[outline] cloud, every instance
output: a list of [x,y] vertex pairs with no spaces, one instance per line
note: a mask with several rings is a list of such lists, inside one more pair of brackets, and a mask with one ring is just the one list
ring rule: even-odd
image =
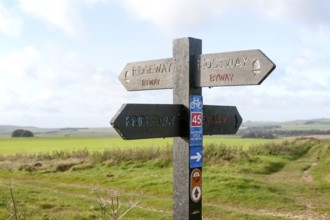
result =
[[[261,49],[276,63],[277,68],[262,85],[253,87],[226,87],[202,90],[207,104],[224,105],[237,105],[245,120],[280,120],[301,117],[310,117],[326,116],[329,106],[330,62],[328,62],[330,29],[329,7],[327,1],[285,0],[270,1],[264,0],[207,0],[203,1],[191,0],[161,0],[157,1],[139,0],[51,0],[47,1],[37,0],[16,0],[14,5],[6,5],[0,0],[0,32],[12,37],[22,35],[22,26],[27,25],[24,34],[13,47],[4,42],[8,49],[23,47],[19,50],[8,52],[4,49],[0,55],[0,121],[19,124],[30,123],[39,126],[102,125],[107,126],[110,119],[123,103],[172,103],[172,90],[166,90],[129,93],[117,80],[118,72],[112,73],[112,68],[116,68],[117,63],[130,61],[122,61],[124,48],[120,54],[112,44],[113,38],[101,29],[96,29],[102,27],[105,17],[100,13],[105,13],[112,4],[119,5],[128,11],[130,15],[156,27],[162,31],[177,34],[189,30],[198,31],[203,25],[207,25],[203,37],[210,46],[219,45],[243,49],[256,45],[261,45]],[[50,28],[75,38],[84,34],[85,26],[87,31],[94,24],[99,37],[110,39],[108,43],[100,45],[98,39],[91,34],[89,39],[83,39],[85,45],[76,44],[70,45],[72,39],[64,37],[56,38],[53,42],[48,38],[43,38],[42,33],[31,27],[36,20]],[[145,49],[157,54],[153,46],[136,37],[136,41],[140,40],[142,45],[146,45]],[[98,19],[84,23],[84,19],[95,19],[87,16],[91,13],[99,13]],[[120,36],[128,36],[130,32],[115,29]],[[40,42],[32,41],[40,32]],[[107,19],[113,19],[116,14],[109,13]],[[140,25],[133,30],[145,30]],[[126,53],[135,56],[131,48]],[[93,45],[92,53],[87,46]],[[117,45],[126,44],[118,41]],[[163,40],[157,37],[156,42]],[[106,55],[102,54],[106,48]]]
[[47,23],[51,27],[56,27],[60,29],[70,36],[74,37],[83,35],[83,26],[81,21],[81,17],[79,11],[79,4],[77,4],[77,1],[59,0],[52,0],[48,1],[40,0],[19,0],[19,5],[22,11],[35,17]]
[[308,0],[261,0],[257,1],[253,0],[206,0],[202,1],[192,0],[183,0],[179,1],[173,0],[163,0],[159,1],[149,0],[142,0],[138,1],[134,0],[125,0],[120,4],[132,14],[143,21],[149,22],[165,32],[172,31],[176,31],[182,29],[188,29],[192,27],[202,27],[205,22],[215,18],[221,18],[225,13],[229,13],[235,11],[240,11],[237,15],[241,15],[241,12],[250,13],[251,15],[264,17],[270,19],[282,22],[293,22],[311,25],[320,24],[325,25],[329,27],[330,17],[329,8],[330,10],[330,5],[327,1],[319,0],[312,1]]
[[196,1],[192,2],[188,0],[183,0],[179,1],[173,0],[160,1],[144,0],[139,1],[131,0],[127,0],[122,4],[128,11],[140,19],[140,20],[149,22],[161,29],[168,31],[172,31],[174,29],[182,27],[188,27],[195,26],[199,24],[207,18],[205,15],[205,5],[208,4],[204,1]]
[[262,13],[268,17],[278,20],[286,22],[288,21],[292,21],[297,23],[314,24],[320,23],[329,25],[330,19],[330,13],[329,15],[330,6],[329,2],[321,0],[309,1],[311,0],[275,0],[271,1],[265,0],[261,0],[263,1],[259,1],[260,11]]
[[0,71],[1,75],[8,75],[17,77],[18,76],[22,76],[28,74],[26,73],[31,73],[36,66],[34,65],[39,58],[41,57],[40,53],[35,47],[31,46],[27,46],[20,51],[15,51],[2,58],[0,56]]
[[0,57],[0,74],[2,78],[0,82],[0,95],[1,99],[0,108],[0,119],[1,123],[27,124],[28,120],[37,126],[69,126],[73,124],[77,126],[95,125],[109,126],[109,121],[112,115],[111,113],[117,111],[122,103],[121,97],[125,98],[129,94],[123,92],[124,88],[118,83],[117,74],[113,74],[108,70],[96,66],[73,50],[60,48],[53,45],[48,47],[44,50],[30,46],[21,50],[15,51],[4,57]]
[[7,8],[3,5],[2,5],[0,1],[0,32],[10,37],[18,37],[20,34],[22,30],[22,20],[16,16],[14,14],[13,10]]
[[85,2],[87,5],[91,5],[99,3],[106,3],[110,1],[108,0],[85,0]]

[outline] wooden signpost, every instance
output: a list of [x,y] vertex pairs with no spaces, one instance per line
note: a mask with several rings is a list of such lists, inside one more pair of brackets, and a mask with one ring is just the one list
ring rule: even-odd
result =
[[215,106],[203,105],[202,87],[250,85],[259,85],[275,68],[275,64],[259,50],[254,50],[209,54],[202,54],[202,41],[193,37],[173,40],[173,58],[169,58],[157,60],[128,63],[118,78],[128,91],[162,89],[173,89],[173,105],[151,104],[124,104],[111,121],[111,124],[124,139],[135,139],[165,137],[174,137],[173,146],[173,219],[202,219],[202,177],[203,155],[203,135],[235,134],[242,123],[242,119],[235,106]]

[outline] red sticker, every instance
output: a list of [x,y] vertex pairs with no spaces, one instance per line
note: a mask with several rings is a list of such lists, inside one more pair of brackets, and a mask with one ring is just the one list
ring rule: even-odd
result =
[[202,125],[202,113],[200,112],[192,112],[191,115],[191,126],[196,127],[201,127]]

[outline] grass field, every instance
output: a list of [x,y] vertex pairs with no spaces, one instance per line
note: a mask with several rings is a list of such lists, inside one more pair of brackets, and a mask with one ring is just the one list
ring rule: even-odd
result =
[[[173,138],[157,139],[153,139],[131,140],[130,141],[124,140],[118,137],[112,137],[108,138],[102,137],[46,137],[24,138],[14,138],[4,137],[0,139],[0,153],[3,154],[28,153],[62,151],[69,151],[82,149],[86,149],[91,151],[108,149],[119,148],[123,148],[128,149],[144,147],[165,147],[173,144]],[[204,138],[204,144],[223,144],[232,146],[247,147],[258,144],[262,144],[270,142],[276,142],[281,140],[252,139],[244,139],[233,137],[208,137]]]
[[[0,139],[0,150],[6,154],[0,153],[0,214],[0,219],[7,219],[9,215],[4,205],[10,200],[8,185],[12,187],[17,203],[22,209],[26,219],[77,219],[102,219],[101,211],[95,192],[106,195],[110,189],[120,193],[119,201],[124,209],[142,197],[141,202],[127,214],[125,219],[172,219],[172,171],[172,139],[144,140],[140,142],[125,141],[125,147],[121,147],[120,140],[97,138],[44,139],[40,138],[28,139],[14,140]],[[268,219],[316,219],[325,220],[330,218],[330,141],[310,139],[303,139],[292,141],[271,141],[244,139],[211,137],[205,139],[203,175],[203,219]],[[12,151],[3,149],[12,140]],[[25,154],[20,154],[22,145],[26,149]],[[64,145],[60,150],[60,142]]]
[[153,146],[158,147],[165,146],[171,143],[172,139],[150,139],[129,141],[125,141],[120,138],[89,137],[37,137],[33,138],[0,138],[0,152],[4,154],[40,152],[63,151],[69,151],[83,149],[87,149],[93,151],[98,150],[102,150],[112,148],[128,148],[147,147],[151,147]]

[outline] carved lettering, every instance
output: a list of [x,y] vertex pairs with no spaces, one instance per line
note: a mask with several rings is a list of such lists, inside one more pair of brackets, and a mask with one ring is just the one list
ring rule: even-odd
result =
[[210,82],[228,81],[233,81],[234,75],[235,74],[210,74]]
[[160,79],[145,79],[147,80],[142,80],[142,86],[155,86],[160,84]]
[[226,124],[227,122],[227,117],[225,116],[219,115],[215,115],[213,116],[205,116],[203,119],[204,123],[208,125],[217,125]]
[[201,64],[201,68],[204,69],[211,69],[236,68],[241,68],[246,66],[248,58],[244,56],[240,56],[242,57],[229,58],[225,58],[221,59],[222,58],[206,59],[202,59]]
[[166,65],[162,65],[161,73],[164,73],[165,72],[166,74],[167,70]]
[[150,74],[165,73],[170,73],[172,70],[173,63],[171,62],[167,63],[153,64],[146,65],[143,65],[133,66],[131,71],[133,76],[144,75]]
[[158,65],[156,65],[155,68],[155,72],[159,73],[161,70],[162,65],[160,64]]
[[174,126],[175,124],[176,116],[171,115],[165,116],[145,116],[141,115],[143,116],[126,116],[125,121],[126,128],[127,127],[159,127]]
[[162,126],[173,126],[175,123],[175,116],[168,116],[164,117],[159,117],[159,121],[161,125]]

